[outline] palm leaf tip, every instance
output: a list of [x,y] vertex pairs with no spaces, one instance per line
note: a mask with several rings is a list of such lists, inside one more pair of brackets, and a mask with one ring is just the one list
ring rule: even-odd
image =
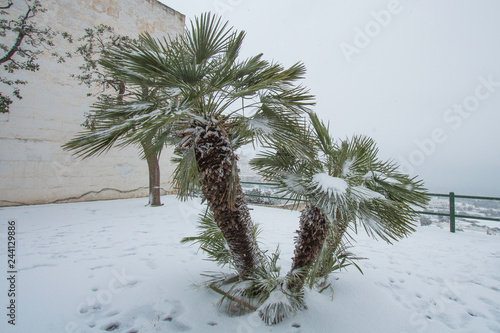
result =
[[297,311],[305,308],[305,304],[303,298],[303,294],[290,294],[279,288],[272,291],[267,299],[258,309],[258,313],[262,320],[268,325],[272,325],[280,323],[284,319]]

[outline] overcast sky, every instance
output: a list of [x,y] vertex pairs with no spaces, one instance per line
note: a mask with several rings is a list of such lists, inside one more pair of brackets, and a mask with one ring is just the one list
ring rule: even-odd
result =
[[248,32],[242,55],[246,56],[264,53],[264,58],[277,61],[288,66],[300,61],[306,65],[308,72],[304,83],[318,99],[315,110],[321,118],[329,122],[333,136],[344,138],[356,134],[371,136],[378,142],[381,157],[397,161],[405,171],[421,177],[432,192],[446,193],[452,191],[461,194],[500,196],[500,43],[500,0],[383,0],[303,1],[289,0],[160,0],[170,7],[186,15],[186,23],[195,16],[207,11],[219,13],[237,29]]

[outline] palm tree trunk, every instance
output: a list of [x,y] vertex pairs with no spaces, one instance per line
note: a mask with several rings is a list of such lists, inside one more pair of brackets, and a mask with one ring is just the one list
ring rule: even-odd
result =
[[145,143],[141,143],[144,151],[146,155],[146,160],[148,165],[149,181],[149,205],[153,207],[162,206],[161,200],[160,175],[160,170],[159,161],[160,153],[150,153],[148,156],[148,152],[147,147],[149,146]]
[[300,274],[288,284],[288,288],[293,292],[299,292],[302,288],[305,282],[307,276],[307,269],[312,265],[317,258],[322,248],[329,231],[329,224],[321,211],[316,207],[309,204],[302,212],[300,218],[300,230],[297,230],[298,235],[295,240],[296,243],[291,271],[292,272],[297,269],[305,269],[305,271]]
[[209,122],[204,128],[198,127],[194,144],[196,160],[200,171],[200,179],[203,195],[214,215],[215,220],[223,235],[233,256],[235,267],[239,274],[241,279],[247,278],[258,261],[258,248],[252,235],[252,222],[249,211],[242,189],[239,177],[233,170],[237,170],[236,162],[237,158],[234,154],[230,140],[224,132],[215,124]]

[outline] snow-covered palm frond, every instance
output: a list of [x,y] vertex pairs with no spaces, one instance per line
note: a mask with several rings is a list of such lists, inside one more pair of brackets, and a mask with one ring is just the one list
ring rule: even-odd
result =
[[414,222],[418,215],[416,211],[416,207],[425,207],[429,199],[422,181],[399,172],[397,164],[390,161],[383,162],[377,160],[363,177],[362,185],[359,185],[356,189],[358,196],[372,198],[372,200],[360,200],[358,211],[356,218],[356,223],[363,225],[366,231],[373,236],[377,235],[389,243],[393,240],[397,240],[408,235],[414,231]]
[[154,86],[178,88],[184,100],[191,101],[194,112],[205,117],[211,116],[219,119],[224,113],[234,112],[235,102],[241,98],[249,98],[259,106],[263,104],[275,105],[298,112],[304,112],[312,102],[312,98],[304,88],[293,88],[293,82],[304,77],[305,70],[304,65],[299,63],[288,68],[262,60],[260,55],[241,61],[237,59],[245,34],[235,31],[219,18],[209,13],[195,19],[185,34],[173,39],[159,41],[146,34],[140,35],[139,45],[126,49],[115,47],[110,48],[102,59],[101,64],[125,79]]
[[[295,312],[306,308],[303,291],[296,293],[290,292],[286,286],[294,280],[299,274],[305,274],[304,270],[298,269],[295,272],[285,275],[280,274],[281,268],[278,263],[280,253],[279,248],[270,255],[266,256],[266,260],[262,260],[258,266],[253,271],[247,280],[236,280],[227,291],[223,292],[223,296],[218,303],[219,306],[227,304],[229,309],[235,303],[252,304],[266,324],[270,325],[278,323]],[[222,279],[217,280],[212,279],[210,282],[213,287],[213,281],[221,286],[226,282]]]
[[356,261],[361,260],[366,258],[359,257],[349,251],[350,246],[345,239],[339,244],[336,243],[335,238],[335,230],[331,228],[320,253],[315,261],[311,266],[307,275],[306,281],[305,281],[309,288],[317,288],[320,292],[328,287],[329,285],[327,281],[329,275],[334,272],[340,271],[345,268],[350,266],[354,266],[362,273],[361,268],[357,265]]
[[315,115],[311,115],[311,123],[318,138],[317,144],[324,156],[318,156],[319,160],[323,161],[323,169],[328,172],[315,176],[324,180],[324,184],[313,179],[312,188],[317,190],[311,192],[310,200],[328,216],[333,217],[333,224],[337,217],[344,218],[345,216],[362,224],[371,235],[376,234],[386,241],[398,239],[407,235],[413,230],[412,222],[415,217],[415,212],[410,205],[424,206],[428,200],[425,189],[421,181],[398,172],[398,166],[391,161],[384,162],[377,159],[378,149],[373,139],[363,136],[355,136],[350,139],[342,140],[337,144],[328,138],[328,128]]
[[300,310],[307,308],[304,298],[304,293],[302,290],[298,292],[291,292],[287,286],[292,283],[296,279],[298,275],[306,274],[305,270],[299,269],[286,275],[280,275],[280,267],[276,265],[279,258],[279,247],[271,256],[271,257],[255,270],[252,281],[254,284],[256,294],[259,297],[260,305],[257,310],[260,317],[267,325],[271,325],[279,323],[285,318]]
[[259,317],[268,325],[272,325],[276,324],[297,311],[306,308],[302,293],[296,294],[290,294],[290,292],[283,288],[279,288],[272,291],[267,299],[258,309]]
[[[230,146],[233,151],[244,144],[255,143],[267,144],[273,141],[280,141],[284,144],[306,151],[300,134],[305,126],[302,116],[314,102],[312,97],[305,88],[295,85],[296,81],[304,78],[305,70],[304,64],[298,63],[286,68],[279,64],[263,60],[261,54],[241,61],[238,57],[245,34],[234,30],[219,17],[211,14],[204,14],[194,20],[184,34],[173,38],[158,40],[145,33],[139,37],[138,44],[125,47],[117,46],[109,47],[99,63],[120,78],[138,85],[144,85],[160,89],[168,89],[178,92],[170,104],[178,106],[170,113],[169,130],[181,138],[177,143],[179,148],[183,149],[190,146],[189,140],[195,137],[187,131],[194,131],[199,125],[210,121],[218,126],[230,141]],[[128,137],[128,142],[142,138],[150,131],[158,127],[158,123],[148,121],[143,123],[139,131]],[[195,175],[194,169],[187,162],[177,168],[176,175]],[[183,187],[184,178],[175,178],[183,190],[182,193],[192,193],[193,181],[185,179],[189,184]],[[191,160],[192,152],[178,154]],[[228,191],[227,198],[233,197],[237,194]],[[166,139],[166,135],[158,135],[160,141]]]
[[272,108],[263,105],[251,115],[242,116],[242,115],[235,116],[235,130],[239,131],[240,140],[249,143],[257,143],[261,146],[274,146],[276,142],[281,146],[291,147],[295,150],[300,152],[304,155],[309,153],[308,147],[304,142],[304,138],[303,133],[305,129],[305,123],[302,117],[293,112],[284,109]]
[[213,213],[207,208],[206,212],[200,215],[198,228],[200,231],[198,236],[190,237],[186,237],[181,240],[181,243],[193,242],[199,244],[201,250],[205,252],[210,260],[217,262],[218,265],[223,266],[233,263],[230,251],[219,228],[217,226],[214,220]]
[[382,194],[387,198],[391,200],[404,202],[409,205],[413,205],[419,207],[425,207],[427,204],[429,199],[426,194],[427,190],[425,188],[422,180],[420,180],[416,177],[411,177],[398,171],[398,166],[394,162],[388,161],[376,163],[370,173],[370,177],[367,178],[367,184],[374,186],[371,188]]
[[366,174],[373,166],[377,161],[377,157],[378,149],[373,139],[363,136],[354,136],[350,139],[341,140],[338,144],[337,142],[333,151],[329,154],[325,155],[326,164],[325,166],[332,175],[348,179],[354,184],[360,181],[359,177]]
[[428,200],[422,181],[399,172],[396,164],[390,161],[382,161],[377,158],[378,149],[373,139],[363,136],[355,136],[350,139],[336,141],[331,138],[327,127],[315,114],[310,113],[311,129],[303,134],[305,143],[312,154],[308,156],[297,150],[278,144],[264,152],[251,162],[253,168],[261,174],[264,178],[277,184],[285,196],[304,200],[321,211],[325,219],[329,221],[334,232],[327,237],[320,254],[311,267],[307,267],[311,273],[308,277],[308,282],[311,287],[321,277],[325,277],[333,270],[351,263],[354,258],[349,254],[342,255],[342,239],[349,228],[357,232],[357,226],[363,226],[369,235],[379,237],[388,242],[405,237],[414,230],[413,223],[416,216],[414,206],[424,206]]
[[[180,150],[175,150],[175,155],[172,159],[172,161],[176,166],[173,175],[174,182],[177,187],[177,195],[180,199],[185,200],[195,195],[200,189],[200,184],[199,182],[200,176],[199,168],[197,164],[194,147],[189,147],[191,148]],[[175,181],[180,180],[182,181]]]
[[330,176],[329,174],[323,172],[313,175],[308,188],[307,197],[313,205],[321,209],[324,214],[331,220],[338,215],[342,217],[351,213],[353,204],[350,194],[349,184],[344,178]]
[[[277,184],[277,190],[274,195],[280,195],[286,200],[291,202],[297,204],[304,199],[308,192],[308,174],[315,169],[314,163],[308,163],[314,160],[308,159],[299,160],[294,154],[290,152],[288,148],[283,147],[277,150],[269,150],[261,152],[258,156],[250,161],[251,167],[259,173],[266,180]],[[290,150],[293,148],[289,146]]]
[[[199,248],[207,254],[208,260],[215,261],[218,265],[223,266],[228,265],[234,268],[234,264],[232,255],[225,239],[215,220],[213,213],[207,206],[205,212],[200,213],[198,226],[199,232],[197,236],[190,237],[186,237],[181,240],[181,243],[187,243],[191,242],[199,245]],[[258,242],[258,237],[261,232],[259,225],[255,224],[252,229],[252,236],[255,242]]]
[[368,202],[361,204],[355,222],[361,224],[365,229],[369,235],[373,236],[377,235],[385,241],[389,243],[393,240],[398,240],[408,235],[414,231],[414,222],[417,215],[415,211],[405,203],[391,200],[373,200]]
[[[62,146],[66,150],[71,150],[80,157],[88,157],[101,154],[106,152],[115,145],[121,147],[129,145],[135,145],[141,142],[153,142],[157,144],[160,151],[167,142],[170,137],[169,123],[171,119],[170,114],[171,106],[157,103],[157,100],[151,99],[145,100],[135,100],[120,102],[99,102],[93,105],[93,109],[88,118],[92,124],[70,141]],[[156,139],[158,135],[162,135],[165,139],[158,143]],[[148,122],[155,125],[147,127],[147,130],[143,130]]]
[[284,145],[277,141],[273,141],[273,145],[269,146],[258,154],[256,158],[252,159],[250,162],[251,167],[261,175],[265,179],[277,184],[280,191],[285,194],[291,196],[296,196],[299,198],[307,193],[308,186],[311,182],[312,177],[316,174],[323,172],[323,164],[319,159],[315,158],[317,151],[310,141],[308,135],[302,132],[301,139],[303,145],[306,149],[297,149],[297,147],[292,145]]

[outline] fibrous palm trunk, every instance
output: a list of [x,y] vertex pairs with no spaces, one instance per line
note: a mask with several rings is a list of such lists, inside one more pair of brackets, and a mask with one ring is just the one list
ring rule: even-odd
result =
[[295,240],[295,248],[291,272],[297,269],[305,269],[305,271],[297,275],[287,287],[293,292],[299,292],[302,288],[305,282],[307,276],[307,267],[311,266],[317,258],[322,248],[329,231],[329,224],[322,212],[316,207],[308,204],[302,212],[300,218],[300,229],[297,231],[298,235]]
[[239,177],[234,174],[236,160],[229,138],[219,127],[212,122],[208,122],[205,126],[196,128],[194,145],[196,159],[200,172],[200,181],[203,194],[213,212],[215,220],[225,239],[234,260],[235,267],[239,274],[241,279],[247,278],[258,261],[258,249],[252,234],[253,225],[241,186]]

